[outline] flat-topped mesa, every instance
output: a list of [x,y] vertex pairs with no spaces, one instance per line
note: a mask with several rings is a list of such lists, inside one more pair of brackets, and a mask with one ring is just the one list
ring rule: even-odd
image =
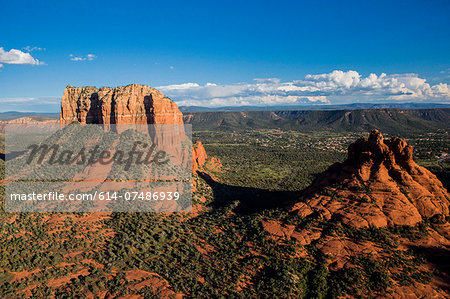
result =
[[[144,132],[149,134],[153,142],[159,149],[163,150],[170,155],[187,161],[189,156],[182,144],[187,138],[183,124],[183,116],[175,102],[166,97],[159,91],[149,86],[134,84],[125,86],[121,86],[113,88],[107,87],[103,87],[99,89],[95,87],[73,87],[69,85],[65,88],[61,103],[60,120],[60,124],[69,124],[73,122],[77,122],[81,124],[95,124],[140,125],[175,125],[173,126],[157,126],[145,128]],[[128,129],[126,125],[115,129],[119,132]],[[138,130],[143,130],[143,127],[139,127]]]
[[346,162],[333,164],[328,170],[318,176],[311,186],[304,191],[300,199],[290,206],[290,210],[304,216],[317,213],[327,219],[338,219],[345,223],[355,227],[367,227],[371,226],[382,227],[394,225],[414,225],[424,219],[438,215],[449,216],[450,197],[447,191],[433,173],[413,162],[413,149],[406,141],[396,137],[385,140],[379,130],[373,130],[368,137],[361,138],[349,146]]
[[60,122],[63,124],[68,124],[75,121],[84,124],[88,123],[93,124],[183,124],[183,117],[177,105],[173,101],[166,97],[158,90],[148,86],[135,84],[113,88],[103,87],[99,89],[95,87],[77,87],[67,86],[62,97],[60,116]]
[[[166,97],[158,90],[148,86],[135,84],[113,88],[103,87],[99,89],[95,87],[73,87],[69,85],[65,88],[61,103],[60,124],[69,124],[73,122],[84,124],[145,124],[184,125],[183,116],[176,103]],[[183,126],[158,126],[153,128],[151,134],[153,142],[170,154],[178,156],[183,159],[187,159],[187,155],[179,146],[187,137]],[[198,142],[192,149],[192,168],[194,173],[205,166],[206,162],[213,168],[220,168],[221,164],[219,159],[208,158],[202,143]]]

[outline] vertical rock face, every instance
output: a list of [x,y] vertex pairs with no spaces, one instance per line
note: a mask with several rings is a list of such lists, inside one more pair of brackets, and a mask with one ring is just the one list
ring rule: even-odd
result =
[[89,123],[96,124],[183,124],[182,114],[175,103],[171,100],[163,95],[160,91],[148,86],[136,84],[132,84],[127,86],[114,88],[104,87],[98,89],[94,87],[77,87],[67,86],[64,92],[61,105],[60,120],[61,124],[66,124],[76,121],[83,124]]
[[[145,124],[184,125],[183,116],[178,107],[173,101],[163,95],[160,91],[148,86],[136,84],[113,88],[103,87],[99,89],[94,87],[77,87],[67,86],[62,97],[60,119],[60,124],[69,124],[75,121],[82,124]],[[179,144],[187,139],[183,126],[158,126],[152,129],[152,140],[168,153],[185,159],[186,153],[180,151]],[[212,168],[220,168],[222,165],[219,159],[208,158],[202,143],[198,142],[192,149],[193,172],[203,168],[207,161]]]
[[209,163],[210,168],[215,169],[221,168],[222,166],[220,159],[212,157],[208,158],[206,151],[201,141],[197,141],[192,150],[192,161],[193,165],[192,169],[194,173],[198,171],[199,170],[203,169],[207,162]]
[[193,147],[192,154],[193,168],[193,172],[197,171],[204,166],[206,162],[207,156],[205,149],[203,145],[199,140]]
[[[187,138],[184,127],[175,125],[183,125],[183,116],[175,102],[166,97],[158,90],[148,86],[136,84],[127,85],[114,88],[104,87],[99,89],[95,87],[77,87],[67,86],[62,97],[60,116],[60,124],[69,124],[75,121],[82,124],[127,124],[131,125],[135,124],[140,125],[150,124],[155,125],[173,125],[175,126],[155,126],[148,128],[148,132],[152,140],[158,147],[174,157],[186,160],[188,155],[182,148],[182,144]],[[124,127],[118,128],[118,131],[124,130]]]

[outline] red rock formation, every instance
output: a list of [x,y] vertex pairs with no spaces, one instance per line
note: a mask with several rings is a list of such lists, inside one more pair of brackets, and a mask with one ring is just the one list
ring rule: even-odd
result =
[[80,123],[119,124],[183,124],[182,114],[175,103],[171,100],[163,95],[160,91],[148,86],[136,84],[132,84],[127,86],[114,88],[104,87],[98,89],[94,87],[78,87],[67,86],[62,97],[60,117],[61,123],[66,124],[76,121]]
[[192,152],[193,172],[195,172],[205,165],[207,157],[207,155],[205,149],[203,145],[200,141],[196,141],[198,142],[193,146]]
[[27,126],[32,127],[30,126],[35,127],[41,125],[58,125],[59,121],[56,119],[46,118],[31,116],[28,116],[19,118],[15,119],[7,120],[0,121],[0,131],[1,131],[5,130],[5,126],[8,125],[19,125],[23,127]]
[[426,169],[416,164],[412,158],[413,148],[397,136],[386,141],[378,130],[373,130],[368,138],[361,138],[349,146],[348,153],[348,158],[345,162],[332,165],[327,171],[320,175],[312,185],[303,194],[299,201],[292,205],[290,209],[304,216],[316,213],[326,219],[338,219],[354,227],[366,227],[371,226],[382,227],[394,225],[412,225],[438,214],[449,215],[450,196],[436,176]]
[[[94,87],[77,87],[67,86],[62,97],[60,116],[60,120],[61,124],[68,124],[75,121],[84,124],[126,124],[183,125],[183,116],[175,102],[164,96],[160,91],[148,86],[135,84],[113,88],[105,87],[98,89]],[[161,149],[173,157],[186,160],[187,154],[182,151],[181,144],[187,138],[183,126],[155,126],[150,128],[148,133],[152,136],[152,141]],[[118,127],[117,131],[125,130],[125,127]],[[137,127],[138,130],[143,130],[144,128]]]
[[213,169],[217,169],[222,167],[223,166],[220,159],[213,157],[211,157],[209,161],[209,162]]
[[208,159],[208,157],[206,153],[206,151],[203,145],[200,141],[196,141],[198,142],[193,146],[192,153],[192,162],[193,164],[192,169],[194,173],[199,170],[204,168],[203,167],[208,163],[211,167],[213,169],[217,169],[223,166],[222,165],[221,160],[213,157],[212,157]]
[[[67,86],[64,92],[61,105],[60,120],[61,124],[68,124],[74,121],[84,124],[172,124],[176,125],[183,124],[183,116],[177,106],[173,101],[166,97],[159,91],[151,87],[137,84],[132,84],[127,86],[114,88],[104,87],[98,89],[94,87],[78,87]],[[152,137],[153,141],[168,153],[180,156],[184,153],[176,152],[171,152],[186,138],[184,131],[178,127],[163,126],[154,128],[157,132],[153,132]],[[219,159],[212,158],[208,160],[205,149],[200,141],[193,148],[192,156],[193,162],[193,172],[203,168],[207,160],[212,169],[221,167],[222,165]],[[182,130],[176,136],[180,135],[180,138],[165,138],[164,136],[174,136],[173,130]]]

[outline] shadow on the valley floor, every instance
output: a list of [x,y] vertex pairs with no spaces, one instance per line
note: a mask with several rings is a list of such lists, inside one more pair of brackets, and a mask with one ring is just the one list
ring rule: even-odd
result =
[[214,208],[218,208],[227,206],[233,202],[237,202],[237,206],[235,207],[234,212],[240,214],[250,214],[259,212],[266,209],[282,208],[295,200],[299,196],[300,192],[284,191],[277,191],[267,190],[249,187],[244,187],[227,185],[216,181],[207,174],[202,172],[197,172],[200,177],[205,180],[208,185],[212,188],[214,199],[211,205]]
[[411,250],[420,255],[424,257],[426,261],[432,265],[435,270],[434,275],[439,278],[443,283],[439,286],[447,291],[450,291],[450,247],[442,248],[427,246],[410,246]]

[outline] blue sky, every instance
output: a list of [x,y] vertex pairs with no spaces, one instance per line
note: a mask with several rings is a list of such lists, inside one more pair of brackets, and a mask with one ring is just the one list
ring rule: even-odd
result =
[[274,105],[310,103],[332,103],[402,101],[450,102],[450,11],[450,1],[305,1],[104,1],[1,1],[0,25],[0,110],[59,112],[59,99],[65,86],[114,86],[139,83],[157,87],[181,105],[221,106],[226,105]]

